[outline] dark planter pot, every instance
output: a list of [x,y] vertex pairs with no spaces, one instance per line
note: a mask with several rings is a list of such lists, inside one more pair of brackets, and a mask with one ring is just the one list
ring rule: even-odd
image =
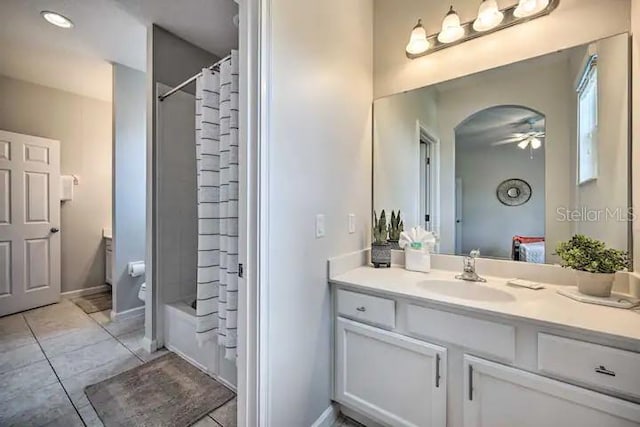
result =
[[392,250],[400,250],[399,241],[400,240],[389,240],[388,242],[390,245]]
[[391,265],[391,243],[386,243],[384,244],[372,244],[371,251],[371,261],[375,268],[383,267],[384,268],[389,268]]

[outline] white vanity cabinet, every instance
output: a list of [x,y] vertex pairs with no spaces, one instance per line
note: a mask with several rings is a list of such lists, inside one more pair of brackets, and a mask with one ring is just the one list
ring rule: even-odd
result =
[[592,427],[625,427],[638,426],[640,421],[640,405],[632,403],[508,366],[465,355],[464,360],[465,383],[464,418],[464,427],[514,427],[564,427],[569,426]]
[[621,427],[640,426],[640,354],[635,341],[630,341],[627,349],[611,347],[601,336],[593,335],[594,343],[584,332],[574,333],[568,326],[556,329],[518,319],[512,320],[490,314],[464,311],[463,307],[430,305],[406,294],[383,293],[334,283],[333,296],[335,334],[334,349],[334,400],[363,417],[364,421],[376,426],[527,427]]
[[335,396],[336,400],[389,425],[396,426],[429,426],[446,427],[446,349],[358,322],[339,317],[336,321],[336,373]]

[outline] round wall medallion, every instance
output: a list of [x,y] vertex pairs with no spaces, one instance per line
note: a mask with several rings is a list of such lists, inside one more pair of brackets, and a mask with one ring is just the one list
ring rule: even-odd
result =
[[503,204],[509,206],[518,206],[524,204],[530,200],[532,192],[530,185],[525,181],[520,179],[512,178],[513,179],[508,179],[499,184],[496,191],[498,200]]

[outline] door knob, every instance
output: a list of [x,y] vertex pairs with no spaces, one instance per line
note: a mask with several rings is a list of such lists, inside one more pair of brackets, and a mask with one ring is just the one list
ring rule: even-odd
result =
[[50,229],[50,232],[53,233],[58,233],[60,230],[57,228],[54,227]]

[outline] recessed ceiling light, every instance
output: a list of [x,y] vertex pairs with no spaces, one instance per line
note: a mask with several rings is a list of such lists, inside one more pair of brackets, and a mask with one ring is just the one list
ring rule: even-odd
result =
[[44,19],[51,24],[64,29],[69,29],[73,27],[73,23],[71,20],[64,16],[55,12],[47,11],[42,11],[41,14]]

